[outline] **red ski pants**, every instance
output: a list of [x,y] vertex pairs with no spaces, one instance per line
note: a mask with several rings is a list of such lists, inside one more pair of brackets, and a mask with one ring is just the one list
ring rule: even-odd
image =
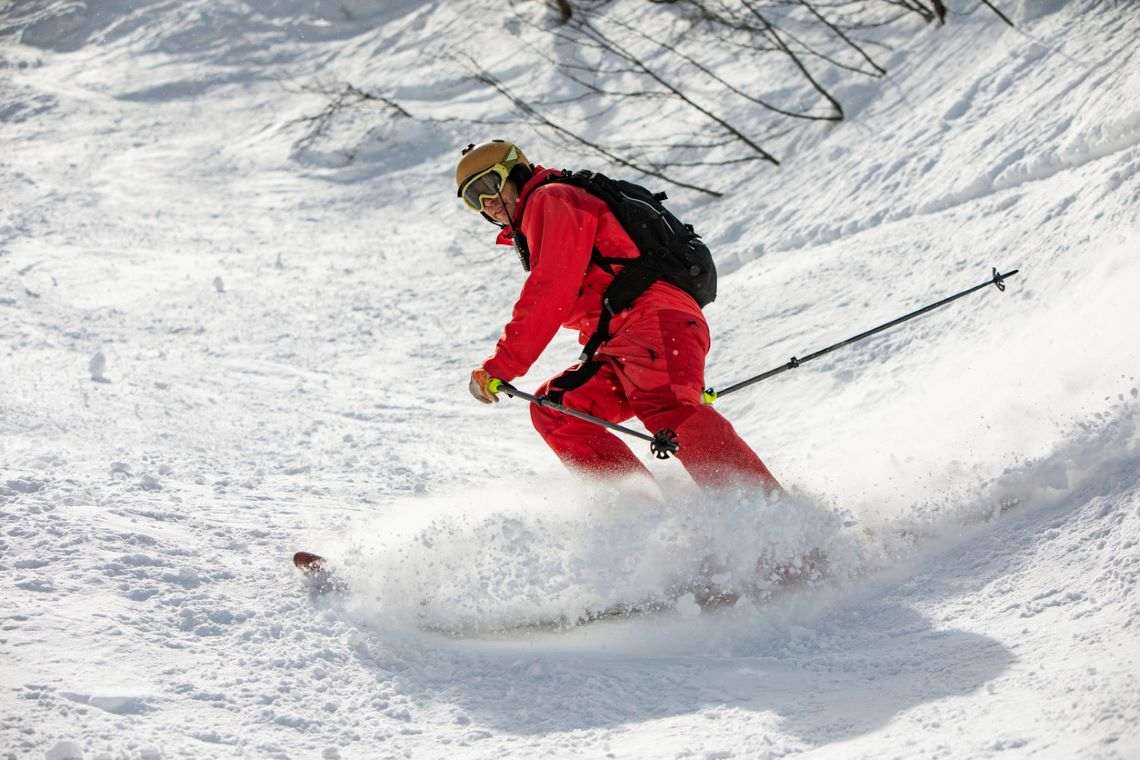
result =
[[[576,366],[543,384],[537,393],[567,406],[616,423],[635,416],[653,433],[665,428],[676,431],[680,450],[675,454],[695,481],[704,488],[743,483],[759,485],[768,491],[783,490],[770,471],[720,414],[702,402],[705,359],[710,345],[708,326],[701,317],[680,310],[656,310],[634,315],[599,349],[593,362]],[[538,432],[566,465],[597,475],[649,474],[643,464],[618,437],[601,426],[532,404],[531,417]]]

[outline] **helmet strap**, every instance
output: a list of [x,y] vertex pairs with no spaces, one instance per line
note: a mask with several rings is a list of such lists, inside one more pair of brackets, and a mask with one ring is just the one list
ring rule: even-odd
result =
[[517,229],[512,229],[512,240],[524,271],[531,272],[529,245],[524,235]]
[[[499,225],[502,227],[510,227],[512,234],[512,241],[520,260],[521,265],[525,272],[531,272],[529,246],[525,237],[522,233],[514,224],[513,214],[508,210],[500,188],[498,196],[503,209],[507,214],[510,221],[509,224]],[[516,197],[516,205],[518,200]]]
[[[513,218],[507,223],[501,223],[497,221],[484,211],[480,210],[481,216],[501,229],[510,228],[512,241],[523,269],[527,272],[531,272],[529,246],[524,235],[515,227]],[[497,193],[501,206],[509,218],[513,216],[508,212],[501,186]]]

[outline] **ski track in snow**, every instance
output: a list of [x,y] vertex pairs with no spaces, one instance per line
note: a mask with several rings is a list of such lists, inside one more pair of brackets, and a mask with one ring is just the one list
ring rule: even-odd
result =
[[[0,167],[0,572],[0,758],[306,757],[969,758],[1140,757],[1140,456],[1135,291],[1140,279],[1139,23],[1123,4],[1014,2],[1015,31],[979,10],[915,35],[890,56],[887,81],[839,83],[850,121],[786,139],[781,170],[710,170],[708,179],[745,189],[716,202],[676,199],[713,245],[725,278],[709,315],[716,338],[708,374],[721,387],[985,279],[991,266],[1022,269],[1005,294],[990,291],[718,403],[795,495],[783,510],[739,494],[695,495],[672,463],[651,463],[672,495],[664,508],[642,492],[577,484],[545,452],[516,401],[485,410],[465,397],[466,373],[494,342],[519,283],[517,268],[448,192],[454,147],[486,137],[458,124],[411,122],[385,106],[345,114],[323,139],[300,145],[301,123],[325,102],[298,87],[322,76],[373,85],[418,115],[502,116],[439,51],[466,30],[458,4],[352,3],[19,3],[0,22],[0,125],[8,151]],[[450,637],[420,630],[421,621],[464,630],[575,611],[651,590],[707,550],[743,574],[757,553],[776,560],[826,544],[836,580],[759,607],[599,623],[563,633],[532,631]],[[300,547],[323,551],[354,586],[345,598],[309,596],[287,558]],[[527,132],[517,137],[540,162],[591,165],[597,161]],[[531,388],[577,352],[562,335],[521,385]],[[590,132],[634,130],[652,114],[637,107],[599,119]],[[525,61],[488,61],[517,87],[532,75]]]

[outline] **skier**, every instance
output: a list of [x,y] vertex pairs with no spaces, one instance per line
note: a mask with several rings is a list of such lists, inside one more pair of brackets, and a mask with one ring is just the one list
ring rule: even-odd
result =
[[[516,144],[498,140],[465,148],[456,170],[458,194],[468,206],[501,228],[496,243],[515,246],[528,276],[493,354],[471,373],[469,388],[474,397],[484,403],[498,402],[495,380],[507,382],[527,372],[560,327],[578,329],[582,345],[588,345],[602,316],[603,295],[623,265],[613,260],[636,259],[640,251],[605,202],[580,187],[547,179],[561,172],[530,164]],[[650,431],[675,430],[679,447],[677,457],[701,487],[756,486],[769,493],[783,490],[770,471],[720,414],[703,402],[705,358],[710,346],[709,330],[699,305],[688,292],[658,279],[625,310],[611,317],[605,337],[591,357],[544,383],[536,394],[615,423],[637,416]],[[602,427],[535,404],[530,407],[534,427],[559,458],[572,469],[603,476],[651,475],[623,441]]]

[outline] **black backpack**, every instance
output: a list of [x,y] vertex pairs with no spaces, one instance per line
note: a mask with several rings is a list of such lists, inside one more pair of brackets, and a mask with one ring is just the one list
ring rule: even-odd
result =
[[603,295],[603,311],[597,329],[584,348],[581,361],[591,361],[597,349],[609,336],[608,331],[611,318],[625,310],[656,281],[663,280],[690,294],[702,308],[715,300],[717,281],[715,265],[709,250],[691,225],[684,224],[661,204],[667,197],[664,192],[655,193],[635,183],[614,179],[586,170],[576,172],[564,171],[546,178],[543,183],[562,183],[581,188],[604,201],[641,253],[638,258],[604,257],[595,247],[591,260],[613,275],[615,265],[622,267]]

